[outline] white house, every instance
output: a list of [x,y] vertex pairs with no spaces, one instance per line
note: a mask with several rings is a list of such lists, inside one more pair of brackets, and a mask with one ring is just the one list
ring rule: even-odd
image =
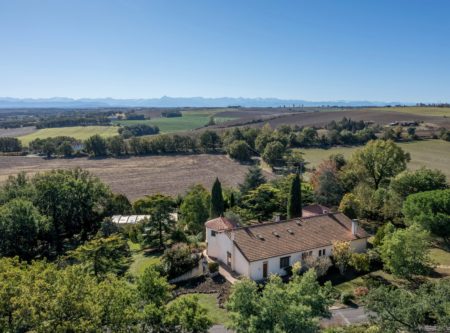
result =
[[358,221],[350,219],[342,213],[331,213],[324,207],[316,205],[304,210],[306,216],[301,218],[277,222],[268,222],[250,226],[240,227],[223,217],[216,218],[205,223],[206,231],[207,252],[208,256],[225,264],[233,271],[239,275],[248,277],[254,280],[263,280],[271,274],[286,275],[286,268],[310,255],[317,257],[324,256],[330,256],[332,251],[332,245],[334,241],[349,241],[354,252],[365,252],[367,245],[367,240],[369,236],[362,228],[358,228]]

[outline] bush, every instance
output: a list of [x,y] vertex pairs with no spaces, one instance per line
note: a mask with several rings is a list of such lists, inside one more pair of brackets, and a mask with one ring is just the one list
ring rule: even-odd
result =
[[358,297],[366,296],[368,294],[369,290],[367,287],[358,287],[354,289],[353,293],[354,297],[360,298]]
[[319,257],[307,256],[304,261],[306,268],[315,270],[318,278],[319,277],[324,276],[332,265],[331,259],[328,257]]
[[191,250],[189,246],[183,243],[179,243],[174,245],[170,248],[165,251],[161,259],[165,270],[169,278],[169,279],[174,278],[183,274],[189,271],[194,268],[197,264],[199,259],[196,255],[192,254]]
[[347,304],[345,305],[351,304],[354,297],[351,293],[345,292],[344,291],[341,295],[340,302],[343,304]]
[[219,268],[219,264],[216,262],[209,262],[208,265],[208,269],[210,273],[214,273],[218,272]]
[[367,254],[361,253],[352,253],[350,261],[350,266],[352,266],[356,271],[361,272],[368,272],[370,269],[370,262],[369,257]]

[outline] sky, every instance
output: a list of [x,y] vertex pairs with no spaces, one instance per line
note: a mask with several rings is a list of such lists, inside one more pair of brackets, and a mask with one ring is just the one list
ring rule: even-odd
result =
[[271,97],[314,101],[353,100],[419,102],[450,102],[450,0],[290,0],[43,0],[0,0],[0,96],[27,98],[69,97],[76,98],[154,98],[163,96],[182,97]]

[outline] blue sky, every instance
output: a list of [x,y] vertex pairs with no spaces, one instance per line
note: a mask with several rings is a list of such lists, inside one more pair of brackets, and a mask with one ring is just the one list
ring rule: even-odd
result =
[[313,100],[438,101],[450,101],[450,0],[332,0],[328,1],[242,0],[238,1],[200,0],[144,0],[0,0],[0,96],[37,98],[59,96],[78,98],[84,97],[147,98],[166,95],[180,97],[200,96],[209,97],[271,97]]

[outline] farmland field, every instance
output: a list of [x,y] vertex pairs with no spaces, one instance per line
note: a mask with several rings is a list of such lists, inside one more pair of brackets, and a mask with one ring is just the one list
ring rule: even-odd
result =
[[[417,169],[424,166],[430,168],[435,168],[441,170],[450,178],[450,142],[439,140],[422,140],[424,141],[419,141],[404,143],[399,143],[400,146],[411,154],[411,161],[408,165],[410,169]],[[330,155],[339,153],[344,155],[348,159],[354,151],[361,147],[336,147],[329,149],[300,149],[304,153],[304,157],[310,164],[311,167],[316,166]]]
[[0,129],[0,137],[14,137],[23,136],[27,135],[36,131],[36,128],[33,126],[26,126],[28,127],[10,128],[4,128]]
[[[147,120],[119,120],[112,122],[115,124],[127,125],[136,124],[144,124],[155,125],[159,127],[161,133],[169,133],[193,130],[207,125],[211,116],[219,111],[211,111],[205,110],[203,111],[196,111],[182,112],[183,116],[181,117],[165,118],[163,117],[159,118],[155,118]],[[218,123],[234,119],[235,118],[227,116],[225,117],[219,116],[214,118],[215,122]]]
[[75,127],[71,127],[49,128],[41,129],[31,133],[23,136],[19,136],[19,138],[22,142],[23,145],[27,145],[33,140],[37,138],[41,138],[42,139],[50,137],[64,136],[68,136],[73,137],[79,140],[84,140],[88,138],[93,135],[98,134],[104,137],[114,136],[117,132],[118,128],[115,126],[77,126]]
[[[84,158],[62,159],[54,159],[48,160],[38,157],[0,156],[0,183],[4,182],[9,175],[13,175],[22,171],[28,174],[54,169],[68,169],[78,167],[88,170],[108,184],[114,192],[125,194],[132,201],[149,194],[162,193],[174,196],[183,193],[191,186],[195,184],[202,184],[209,189],[217,176],[219,177],[224,187],[235,187],[244,180],[248,167],[235,162],[223,155],[178,155],[176,156],[160,156],[132,157],[120,159],[109,158],[105,159],[90,159]],[[270,178],[269,174],[265,175]]]

